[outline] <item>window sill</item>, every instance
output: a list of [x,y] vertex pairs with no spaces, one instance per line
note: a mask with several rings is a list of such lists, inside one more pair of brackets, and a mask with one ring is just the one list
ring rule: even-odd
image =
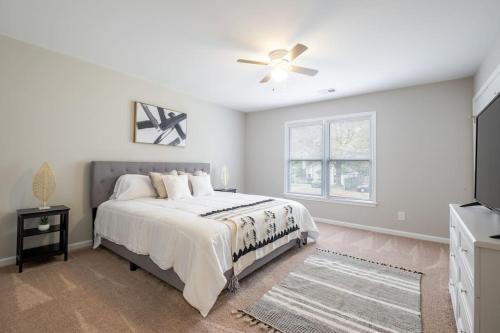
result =
[[374,201],[360,200],[346,199],[332,198],[328,198],[309,195],[302,194],[288,193],[284,193],[284,197],[292,199],[297,199],[313,201],[324,202],[338,204],[343,204],[360,206],[371,207],[376,207],[378,203]]

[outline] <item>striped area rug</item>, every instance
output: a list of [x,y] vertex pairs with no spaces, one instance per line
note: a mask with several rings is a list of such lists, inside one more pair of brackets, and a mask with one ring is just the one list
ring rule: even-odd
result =
[[260,300],[240,312],[236,315],[252,325],[258,325],[272,332],[296,333],[315,332],[313,333],[333,332],[421,332],[420,291],[421,273],[409,271],[402,268],[394,267],[328,251],[318,249],[315,254],[311,255],[296,269],[264,295]]

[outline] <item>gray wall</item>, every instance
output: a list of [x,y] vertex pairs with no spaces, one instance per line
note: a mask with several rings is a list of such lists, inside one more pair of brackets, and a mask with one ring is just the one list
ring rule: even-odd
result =
[[[231,174],[230,185],[242,189],[243,183],[244,114],[207,103],[168,90],[164,88],[99,67],[0,36],[0,159],[0,259],[15,255],[16,233],[15,209],[39,205],[31,193],[32,178],[42,162],[48,161],[56,175],[57,189],[49,204],[64,204],[71,207],[70,220],[70,243],[91,239],[91,220],[89,202],[89,162],[93,160],[178,161],[211,162],[215,172],[215,184],[219,183],[219,172],[222,165],[227,164]],[[133,143],[133,102],[137,100],[167,107],[188,113],[187,134],[187,147],[181,148]]]
[[[286,121],[369,111],[377,111],[377,207],[368,207],[299,200],[309,208],[313,216],[354,223],[443,237],[448,237],[448,203],[469,202],[473,196],[472,173],[472,141],[471,120],[472,78],[395,90],[260,112],[246,114],[245,179],[246,189],[248,193],[282,196],[284,187],[284,125]],[[397,221],[397,211],[406,211],[407,217],[405,222]]]
[[474,92],[478,92],[478,91],[483,85],[493,72],[500,64],[500,34],[492,46],[486,57],[484,59],[478,69],[476,74],[474,78]]

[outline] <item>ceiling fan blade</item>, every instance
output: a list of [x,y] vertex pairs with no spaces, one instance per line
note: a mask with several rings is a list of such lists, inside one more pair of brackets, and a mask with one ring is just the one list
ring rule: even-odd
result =
[[308,47],[302,44],[298,43],[289,51],[290,56],[290,60],[292,61],[308,49]]
[[260,82],[260,83],[264,83],[268,82],[271,78],[271,73],[267,74]]
[[290,68],[290,71],[295,72],[301,74],[312,76],[316,75],[318,72],[318,70],[303,67],[297,66],[293,66],[293,64]]
[[254,61],[252,60],[238,59],[237,62],[250,64],[261,65],[268,65],[270,64],[266,62]]

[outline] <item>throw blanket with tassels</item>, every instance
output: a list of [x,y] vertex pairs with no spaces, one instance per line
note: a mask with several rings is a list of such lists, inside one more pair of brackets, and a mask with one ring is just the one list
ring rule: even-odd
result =
[[[216,211],[205,213],[200,216],[223,222],[228,225],[232,232],[232,254],[234,274],[235,277],[256,260],[263,257],[277,248],[300,236],[300,228],[296,214],[299,210],[295,202],[282,201],[274,199],[269,199],[234,207],[230,207]],[[236,289],[238,282],[233,280],[230,284],[230,289]]]

